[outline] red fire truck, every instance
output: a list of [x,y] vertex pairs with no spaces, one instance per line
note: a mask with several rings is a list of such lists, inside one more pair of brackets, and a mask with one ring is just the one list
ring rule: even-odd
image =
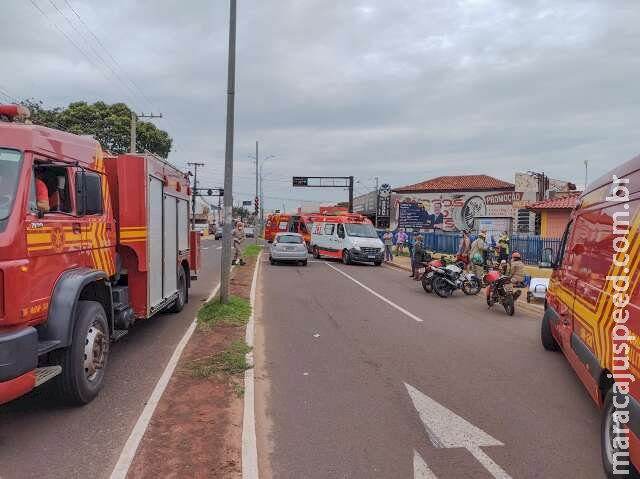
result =
[[[21,395],[53,378],[57,390],[66,403],[86,404],[98,394],[102,386],[109,355],[109,343],[125,335],[137,319],[144,319],[166,310],[179,312],[187,301],[192,271],[197,268],[198,235],[188,236],[189,187],[185,174],[166,162],[150,155],[124,155],[106,158],[96,140],[43,127],[8,121],[0,123],[0,405]],[[24,112],[14,105],[0,105],[0,118],[11,120]]]

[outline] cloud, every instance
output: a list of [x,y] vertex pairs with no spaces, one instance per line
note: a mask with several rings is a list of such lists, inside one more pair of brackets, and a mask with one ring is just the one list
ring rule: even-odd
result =
[[[446,174],[485,173],[512,181],[514,171],[533,170],[581,183],[584,159],[589,161],[592,179],[639,152],[640,90],[634,86],[640,60],[640,13],[634,0],[616,2],[573,0],[360,1],[294,0],[269,1],[243,0],[238,3],[235,163],[237,200],[249,199],[254,189],[252,160],[256,139],[260,139],[261,155],[277,155],[265,164],[267,207],[280,207],[281,198],[344,200],[343,191],[292,189],[289,182],[292,175],[354,175],[370,185],[372,176],[396,186]],[[138,109],[162,111],[166,118],[155,122],[174,137],[176,147],[169,160],[181,165],[196,159],[208,163],[200,178],[209,186],[219,186],[222,181],[225,133],[228,2],[158,0],[97,2],[68,1],[116,59],[123,82],[113,76],[95,55],[94,48],[109,60],[63,0],[52,0],[85,37],[77,33],[48,0],[33,0],[51,19],[47,19],[28,2],[6,2],[2,17],[10,19],[0,33],[1,88],[20,98],[35,97],[54,107],[78,99],[135,102]],[[52,20],[93,60],[89,62],[50,24]],[[145,93],[143,97],[129,79]]]

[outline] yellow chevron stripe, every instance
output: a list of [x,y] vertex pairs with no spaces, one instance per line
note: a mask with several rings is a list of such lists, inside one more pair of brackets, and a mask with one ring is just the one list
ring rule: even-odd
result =
[[48,245],[36,246],[28,247],[28,252],[39,251],[49,250],[52,249],[52,245],[50,244]]
[[[598,339],[602,341],[604,354],[602,363],[608,360],[610,350],[612,354],[613,345],[609,338],[608,331],[613,329],[613,325],[614,321],[612,316],[614,308],[613,302],[611,299],[614,293],[613,283],[608,281],[606,292],[599,297],[598,322],[603,322],[602,327],[597,329],[596,336],[601,336]],[[616,266],[613,262],[607,276],[616,276],[623,272],[626,267],[631,272],[635,271],[638,266],[638,261],[637,252],[640,245],[640,241],[637,241],[638,233],[638,228],[640,228],[640,211],[637,211],[630,223],[629,233],[626,237],[630,245],[629,251],[625,253],[618,253],[615,259],[619,262],[623,259],[625,254],[629,254],[631,259],[631,264],[624,266]]]
[[49,233],[42,233],[34,234],[36,233],[32,233],[28,235],[27,236],[27,243],[30,244],[34,244],[51,242],[51,234]]

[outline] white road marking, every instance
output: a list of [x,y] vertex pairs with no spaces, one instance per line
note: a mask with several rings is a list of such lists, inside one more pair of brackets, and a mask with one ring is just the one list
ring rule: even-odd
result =
[[424,394],[409,384],[404,384],[423,423],[428,436],[433,445],[440,448],[466,448],[484,467],[495,479],[512,479],[509,475],[496,463],[480,449],[480,447],[493,446],[504,446],[504,444]]
[[414,467],[414,479],[437,479],[437,476],[433,473],[424,460],[418,452],[414,450],[413,469]]
[[[242,475],[243,479],[259,479],[259,473],[257,451],[256,429],[254,399],[254,367],[245,370],[244,385],[244,408],[242,438]],[[258,273],[262,252],[260,252],[256,261],[256,265],[253,276],[250,294],[251,314],[246,329],[246,344],[253,349],[254,340],[255,316],[255,302]],[[253,350],[246,355],[248,365],[254,366]]]
[[[197,321],[197,316],[192,322],[176,347],[143,410],[132,430],[129,437],[126,442],[118,460],[110,476],[111,479],[125,479],[129,469],[135,457],[136,452],[145,433],[155,410],[165,390],[183,352],[196,327]],[[213,298],[217,293],[220,287],[219,283],[210,294],[209,299]]]
[[378,293],[343,271],[329,263],[326,263],[328,266],[346,277],[357,284],[364,289],[386,303],[410,318],[418,322],[423,322],[423,319],[420,318]]
[[217,248],[216,246],[216,250],[221,250],[222,248],[222,246],[218,246]]

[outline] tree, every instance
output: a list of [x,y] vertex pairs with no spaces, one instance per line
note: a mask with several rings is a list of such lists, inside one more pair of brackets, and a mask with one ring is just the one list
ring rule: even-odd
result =
[[[77,134],[91,135],[101,144],[104,149],[116,154],[129,152],[130,142],[130,134],[131,110],[123,103],[117,103],[110,105],[100,101],[92,104],[85,102],[71,102],[67,108],[44,109],[42,102],[29,99],[21,103],[30,109],[32,123]],[[164,158],[168,156],[172,146],[172,140],[167,132],[159,129],[151,122],[138,121],[137,125],[136,146],[138,151],[147,150]]]

